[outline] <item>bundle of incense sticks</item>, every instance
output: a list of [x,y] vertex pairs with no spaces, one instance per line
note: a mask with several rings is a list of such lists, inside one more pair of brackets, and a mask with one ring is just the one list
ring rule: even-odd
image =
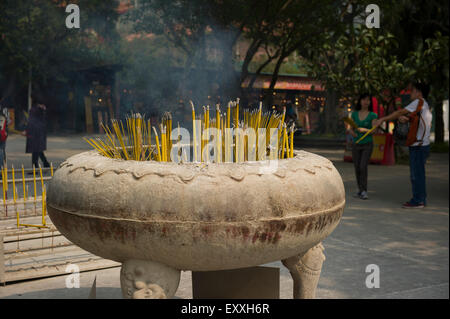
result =
[[[23,226],[28,227],[36,227],[40,228],[47,227],[45,219],[46,213],[46,188],[44,183],[43,170],[41,166],[32,168],[33,178],[31,181],[25,178],[25,170],[23,164],[20,170],[11,166],[11,180],[8,179],[8,168],[6,164],[1,168],[3,195],[3,206],[5,217],[8,217],[8,207],[11,203],[8,204],[8,196],[9,184],[12,184],[12,201],[16,217],[17,227]],[[22,201],[23,207],[23,212],[27,213],[27,204],[29,203],[34,205],[34,212],[37,216],[36,205],[38,204],[36,183],[37,185],[37,169],[39,169],[39,173],[42,193],[41,196],[42,211],[41,209],[42,219],[42,224],[40,225],[26,224],[20,223],[20,216],[18,208],[18,204]],[[29,198],[29,195],[27,182],[33,181],[34,198]],[[20,183],[22,183],[23,197],[19,197],[18,186],[20,189]],[[50,167],[51,176],[53,176],[53,165],[51,162]],[[21,174],[21,181],[15,177],[17,173]]]
[[[189,144],[192,149],[192,162],[213,162],[217,163],[255,161],[290,158],[294,156],[294,145],[293,140],[295,129],[294,125],[288,128],[284,122],[286,110],[281,114],[273,112],[263,112],[261,102],[258,109],[252,110],[245,109],[240,113],[239,100],[228,102],[226,112],[222,112],[218,103],[215,108],[215,114],[211,115],[211,106],[203,106],[203,114],[196,114],[195,105],[190,101],[192,109],[192,139]],[[172,161],[171,157],[173,146],[180,147],[180,128],[172,134],[172,117],[170,113],[164,113],[160,125],[152,126],[149,120],[137,113],[126,116],[126,130],[121,120],[112,120],[110,128],[102,124],[106,136],[103,140],[99,138],[84,139],[102,155],[109,158],[142,161],[152,161],[167,162]],[[181,154],[184,162],[188,160],[185,150],[178,150],[177,154]],[[172,137],[176,132],[176,136]]]

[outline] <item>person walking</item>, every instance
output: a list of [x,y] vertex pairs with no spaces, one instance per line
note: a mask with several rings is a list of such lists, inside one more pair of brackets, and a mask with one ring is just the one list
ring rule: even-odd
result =
[[3,169],[3,167],[6,161],[6,142],[8,135],[8,122],[9,118],[8,114],[8,110],[6,107],[4,108],[0,106],[0,159],[0,168]]
[[[429,106],[426,100],[430,90],[429,85],[419,82],[412,84],[411,94],[410,94],[412,102],[404,108],[398,110],[387,116],[381,118],[376,121],[375,125],[379,126],[384,122],[398,119],[401,122],[410,122],[407,144],[409,148],[410,173],[410,177],[412,188],[412,198],[401,206],[404,208],[422,208],[426,206],[427,202],[425,164],[430,152],[430,137],[432,118],[432,114]],[[413,118],[416,118],[416,125],[413,125]]]
[[44,152],[46,149],[46,120],[45,116],[46,106],[41,103],[37,103],[32,105],[29,115],[28,122],[25,133],[26,137],[26,153],[32,153],[32,165],[37,168],[39,165],[39,157],[43,163],[44,167],[51,167],[45,156]]
[[358,142],[358,140],[372,128],[375,120],[377,119],[377,114],[373,112],[372,99],[369,94],[362,94],[359,98],[354,111],[351,115],[351,118],[357,127],[356,129],[348,128],[348,132],[353,136],[355,142],[352,147],[352,157],[354,165],[357,184],[359,191],[355,196],[364,200],[368,199],[367,187],[368,181],[368,165],[373,149],[373,141],[372,134],[367,135],[365,138]]

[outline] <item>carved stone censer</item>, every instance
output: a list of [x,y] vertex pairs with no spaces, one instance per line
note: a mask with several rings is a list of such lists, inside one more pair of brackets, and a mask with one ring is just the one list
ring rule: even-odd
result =
[[121,285],[124,298],[172,298],[176,292],[179,283],[181,270],[202,271],[230,270],[255,266],[280,260],[290,270],[294,283],[294,298],[313,298],[324,259],[322,241],[335,229],[341,218],[345,203],[345,192],[340,174],[328,159],[305,151],[294,151],[291,158],[276,160],[276,167],[268,167],[265,161],[251,161],[239,163],[218,163],[138,161],[104,157],[96,151],[88,151],[68,158],[56,171],[48,186],[47,201],[49,216],[59,231],[75,244],[96,255],[122,263],[121,274]]

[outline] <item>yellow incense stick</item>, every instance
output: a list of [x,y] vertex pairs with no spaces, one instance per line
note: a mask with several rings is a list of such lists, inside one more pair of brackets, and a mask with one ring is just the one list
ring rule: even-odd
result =
[[373,127],[368,131],[359,139],[356,141],[356,145],[357,144],[362,140],[373,131],[378,127],[376,126]]
[[221,136],[220,131],[220,121],[221,123],[220,114],[220,108],[218,103],[216,106],[216,146],[217,154],[215,154],[216,158],[216,163],[220,163],[221,161],[221,149],[220,144],[221,146],[221,141],[219,137]]
[[229,102],[227,109],[227,126],[225,127],[230,128],[231,126],[230,127],[231,123],[230,125],[231,117],[231,111],[230,104]]
[[287,127],[285,133],[286,136],[285,141],[286,145],[285,143],[286,153],[286,158],[290,158],[290,153],[289,138],[287,131]]
[[197,151],[196,138],[196,134],[195,117],[195,110],[194,105],[192,101],[190,101],[190,102],[192,109],[192,114],[193,132],[193,147],[194,157],[194,161],[197,161]]
[[37,198],[36,189],[36,180],[35,165],[33,165],[33,176],[34,192],[34,203],[35,215],[36,213],[36,202]]
[[286,126],[283,122],[282,136],[282,140],[281,147],[282,147],[281,152],[281,157],[279,158],[283,159],[284,158],[285,150],[286,131]]
[[[205,147],[207,147],[207,145],[209,142],[210,138],[209,134],[210,120],[210,116],[209,105],[207,105],[206,110],[206,119],[205,124],[206,138],[207,138],[205,142]],[[206,156],[204,160],[206,161],[204,162],[209,162],[209,150],[207,150],[207,152],[205,154]]]
[[353,129],[357,129],[358,127],[356,123],[350,118],[349,117],[345,117],[341,119],[347,124],[350,125]]
[[2,181],[3,197],[3,204],[6,204],[5,183],[5,172],[3,170],[3,166],[2,169]]
[[170,113],[168,113],[169,115],[167,133],[166,131],[168,143],[166,144],[167,146],[167,151],[166,160],[169,161],[170,161],[170,154],[172,147],[172,130],[173,126],[172,119]]
[[[16,212],[17,224],[18,229],[20,225],[20,220],[18,219],[20,219],[18,210],[17,209],[16,200],[14,197],[14,204]],[[15,188],[13,190],[15,194],[18,191]]]
[[156,130],[154,126],[153,128],[155,135],[156,144],[157,152],[157,159],[160,163],[162,159],[161,158],[160,146],[159,141],[158,135]]
[[13,189],[13,198],[15,204],[16,201],[16,194],[15,179],[15,175],[14,168],[12,165],[12,173]]
[[[237,134],[235,134],[235,156],[237,162],[238,160],[239,155],[240,157],[239,151],[239,130]],[[239,105],[237,102],[236,106],[235,115],[235,129],[238,130],[239,126]]]
[[41,183],[41,188],[45,187],[44,186],[44,182],[43,179],[42,168],[40,164],[39,166],[40,175]]
[[256,137],[256,143],[255,147],[256,157],[257,155],[256,159],[258,160],[258,150],[259,132],[258,132],[260,124],[261,124],[262,108],[262,102],[260,102],[260,106],[259,107],[257,120],[255,129]]
[[294,152],[293,154],[294,145],[293,141],[294,133],[295,129],[294,131],[294,126],[291,127],[290,143],[290,157],[293,158],[293,156]]
[[6,194],[5,179],[6,179],[4,169],[6,170],[6,166],[0,170],[2,170],[2,181],[3,197],[3,201],[6,206]]
[[26,187],[25,176],[24,171],[24,167],[22,164],[22,174],[23,194],[24,202],[26,199]]
[[42,225],[45,226],[46,224],[45,218],[46,212],[46,192],[44,187],[42,190]]
[[160,140],[161,138],[160,142],[161,148],[161,161],[164,162],[165,158],[165,150],[164,145],[165,141],[165,137],[163,133],[163,128],[161,123],[159,128],[161,135]]

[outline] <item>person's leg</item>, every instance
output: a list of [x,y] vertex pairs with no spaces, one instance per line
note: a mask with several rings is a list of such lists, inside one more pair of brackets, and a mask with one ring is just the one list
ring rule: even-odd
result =
[[45,156],[44,152],[40,152],[39,155],[40,158],[43,163],[44,167],[50,167],[50,165]]
[[33,167],[38,168],[39,153],[37,152],[32,152],[32,167],[35,166]]
[[0,167],[3,169],[4,164],[6,160],[6,156],[5,147],[4,143],[1,143],[0,146]]
[[409,147],[410,161],[410,176],[412,188],[412,199],[408,202],[413,205],[423,204],[426,196],[425,191],[425,170],[426,152],[419,146],[413,146]]
[[363,145],[363,147],[361,155],[360,173],[361,177],[361,183],[362,191],[363,191],[367,192],[368,176],[368,167],[373,148],[373,143],[368,143]]
[[426,162],[429,156],[430,150],[430,145],[428,145],[423,147],[424,157],[423,163],[424,171],[424,181],[423,179],[424,185],[424,205],[427,205],[427,201],[426,184],[426,170],[425,168]]
[[356,179],[358,188],[358,194],[362,191],[360,183],[360,170],[361,154],[361,150],[359,145],[357,144],[353,144],[352,149],[352,156],[355,172]]
[[416,181],[416,191],[417,195],[414,199],[416,202],[426,204],[426,181],[425,166],[427,158],[429,154],[429,146],[422,146],[418,148],[417,154],[417,158],[415,171]]

